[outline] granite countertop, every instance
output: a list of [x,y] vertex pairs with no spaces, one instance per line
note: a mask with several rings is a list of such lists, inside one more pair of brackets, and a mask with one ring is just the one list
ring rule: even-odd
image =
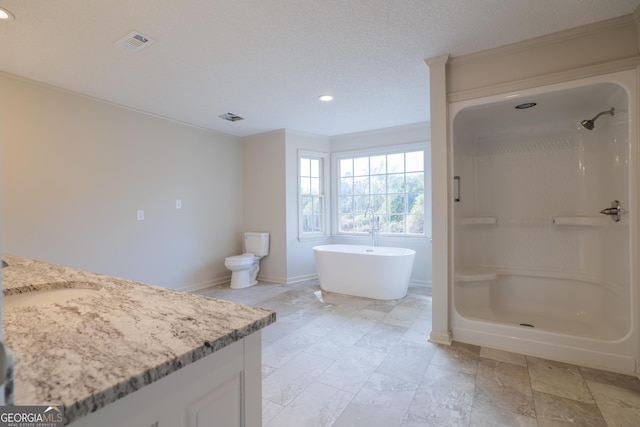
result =
[[275,312],[226,301],[144,284],[8,255],[2,256],[9,266],[2,269],[3,276],[2,285],[4,295],[56,288],[89,287],[99,289],[90,295],[69,301],[64,304],[8,308],[3,313],[5,343],[16,355],[14,396],[16,405],[63,405],[67,424],[127,395],[274,322]]

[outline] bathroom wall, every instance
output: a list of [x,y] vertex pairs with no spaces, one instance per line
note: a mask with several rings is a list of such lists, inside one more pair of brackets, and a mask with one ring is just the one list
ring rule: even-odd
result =
[[283,129],[243,138],[244,186],[244,229],[251,231],[266,231],[271,233],[269,255],[261,261],[260,280],[283,283],[299,282],[316,276],[315,263],[311,247],[324,242],[316,240],[299,241],[298,236],[298,182],[297,178],[298,170],[297,154],[300,149],[324,152],[329,152],[329,137]]
[[[0,141],[2,200],[2,248],[5,252],[172,288],[192,288],[228,280],[229,272],[224,266],[224,257],[239,252],[243,227],[242,170],[242,147],[238,138],[189,126],[127,109],[6,74],[0,74]],[[144,221],[137,221],[137,210],[144,210]],[[176,209],[176,199],[181,199],[183,209]]]
[[[279,130],[242,139],[185,125],[62,90],[0,72],[0,149],[3,250],[9,253],[172,288],[193,289],[227,281],[230,274],[224,266],[224,258],[242,252],[242,234],[245,230],[271,233],[270,254],[261,263],[260,279],[269,281],[290,283],[314,277],[316,273],[311,247],[329,239],[299,241],[297,233],[297,153],[299,149],[325,152],[410,142],[426,138],[429,129],[424,124],[331,138],[289,130]],[[419,251],[412,281],[430,284],[430,245],[425,240],[407,245]],[[144,210],[145,220],[137,221],[137,210]],[[176,209],[176,199],[181,199],[182,209]]]
[[[289,282],[297,282],[316,277],[317,273],[312,248],[317,245],[329,243],[329,236],[311,239],[299,240],[298,217],[298,151],[302,150],[329,153],[330,149],[331,138],[324,136],[290,130],[286,130],[286,205],[287,231],[286,235],[287,247],[287,278]],[[329,165],[325,165],[325,173],[329,173]],[[326,194],[326,201],[330,201],[330,194]],[[329,175],[324,175],[327,180]]]
[[[242,190],[244,207],[243,231],[270,232],[269,255],[261,260],[260,266],[259,279],[274,282],[286,283],[287,279],[286,212],[286,157],[285,153],[286,141],[286,133],[283,129],[242,138],[243,174],[243,186]],[[240,247],[234,254],[242,253]],[[241,243],[241,234],[237,240]]]

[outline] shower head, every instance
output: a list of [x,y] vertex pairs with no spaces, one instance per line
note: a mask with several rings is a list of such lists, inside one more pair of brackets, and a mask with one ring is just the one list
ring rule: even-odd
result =
[[582,126],[589,130],[593,130],[595,125],[593,120],[582,120],[581,123]]
[[595,120],[604,114],[609,114],[614,117],[614,109],[612,106],[611,110],[605,111],[598,114],[592,119],[590,120],[583,120],[579,123],[588,130],[593,130],[595,126]]

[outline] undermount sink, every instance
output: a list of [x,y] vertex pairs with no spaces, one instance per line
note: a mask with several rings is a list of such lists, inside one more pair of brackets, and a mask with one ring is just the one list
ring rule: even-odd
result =
[[89,284],[82,286],[69,288],[65,287],[52,289],[47,289],[17,294],[3,295],[3,308],[6,309],[17,307],[38,306],[43,306],[51,304],[63,304],[71,300],[83,297],[91,296],[95,296],[100,289]]

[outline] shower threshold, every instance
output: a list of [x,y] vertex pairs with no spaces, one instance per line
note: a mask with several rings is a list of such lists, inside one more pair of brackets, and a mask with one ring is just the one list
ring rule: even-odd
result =
[[501,308],[466,308],[460,315],[470,320],[503,324],[521,328],[600,340],[609,341],[619,339],[625,335],[625,331],[606,324],[606,319],[598,319],[593,316],[589,319],[582,317],[568,315],[564,317],[553,316],[535,313],[529,313]]

